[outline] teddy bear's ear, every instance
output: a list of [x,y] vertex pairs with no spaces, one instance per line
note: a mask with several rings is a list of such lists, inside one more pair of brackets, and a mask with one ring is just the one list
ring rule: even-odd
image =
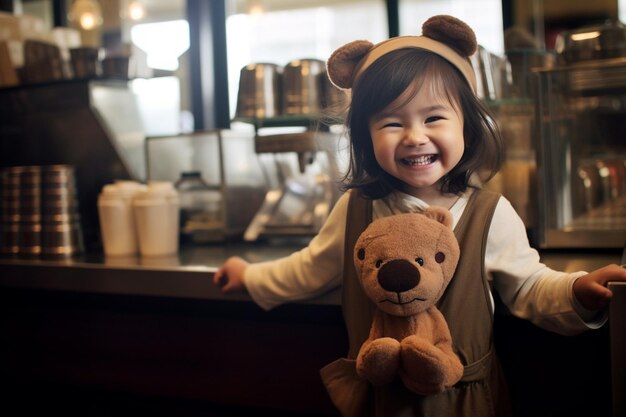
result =
[[429,218],[437,221],[447,227],[452,229],[453,219],[451,213],[446,209],[442,207],[434,206],[426,208],[422,214]]
[[438,15],[430,18],[422,25],[422,32],[424,36],[431,38],[443,43],[457,51],[462,57],[470,57],[477,49],[477,41],[474,31],[464,22],[452,16],[444,15]]
[[327,62],[327,71],[330,81],[337,87],[341,89],[351,89],[354,80],[355,70],[358,64],[365,54],[374,46],[371,42],[363,40],[356,40],[345,45],[336,50],[330,57]]

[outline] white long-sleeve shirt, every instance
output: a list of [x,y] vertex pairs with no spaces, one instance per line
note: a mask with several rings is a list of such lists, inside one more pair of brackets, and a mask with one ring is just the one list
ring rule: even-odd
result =
[[[506,198],[501,197],[496,207],[488,234],[485,261],[485,267],[493,286],[513,315],[529,320],[542,328],[566,335],[575,334],[587,329],[600,327],[607,318],[592,321],[596,314],[583,308],[574,297],[572,289],[574,280],[587,272],[567,273],[553,270],[541,263],[538,252],[530,246],[524,223]],[[258,305],[267,310],[281,304],[314,297],[342,284],[345,229],[349,196],[348,192],[340,197],[320,231],[311,241],[308,246],[284,258],[250,265],[245,271],[244,283],[250,295]],[[373,219],[408,212],[420,212],[429,205],[418,198],[399,192],[394,192],[385,198],[373,201]],[[469,189],[450,209],[455,227],[466,207],[469,197],[473,191]]]

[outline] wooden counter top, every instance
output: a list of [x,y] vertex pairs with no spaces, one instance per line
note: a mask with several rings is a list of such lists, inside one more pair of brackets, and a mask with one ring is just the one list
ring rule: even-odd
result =
[[[211,281],[213,273],[229,256],[238,255],[251,262],[258,262],[280,258],[302,248],[307,242],[296,242],[267,244],[238,242],[230,244],[182,247],[178,254],[170,257],[106,257],[101,254],[89,254],[67,259],[35,259],[0,257],[0,286],[17,288],[107,294],[218,300],[253,301],[245,292],[223,294]],[[570,272],[582,270],[590,271],[611,263],[620,263],[621,250],[592,251],[588,250],[568,250],[564,251],[545,251],[541,253],[542,261],[554,269]],[[299,302],[305,304],[341,305],[341,290],[337,289],[316,298]]]
[[[268,244],[237,243],[221,245],[182,247],[178,254],[170,257],[106,257],[101,254],[90,254],[69,259],[46,259],[0,258],[0,286],[26,289],[53,290],[102,294],[131,295],[141,296],[242,301],[253,301],[245,292],[239,292],[224,294],[212,282],[212,275],[229,256],[236,255],[241,256],[251,262],[258,262],[286,256],[302,247],[305,243]],[[335,290],[314,299],[301,301],[305,304],[322,304],[339,305],[341,301],[340,290]]]

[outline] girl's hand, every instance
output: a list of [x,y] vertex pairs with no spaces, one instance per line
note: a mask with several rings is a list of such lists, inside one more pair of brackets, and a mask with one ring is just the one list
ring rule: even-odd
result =
[[240,291],[245,290],[243,279],[244,273],[249,263],[240,257],[231,257],[215,272],[213,279],[213,284],[220,286],[223,292]]
[[576,298],[582,306],[589,310],[600,310],[608,305],[612,295],[611,291],[606,286],[609,281],[626,281],[626,270],[623,266],[619,266],[614,264],[603,267],[586,275],[580,277],[574,282],[573,291]]

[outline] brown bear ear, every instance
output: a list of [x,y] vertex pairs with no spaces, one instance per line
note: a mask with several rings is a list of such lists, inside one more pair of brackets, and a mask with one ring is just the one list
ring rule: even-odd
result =
[[429,218],[437,221],[447,227],[452,229],[453,219],[451,213],[446,209],[442,207],[434,206],[426,208],[422,214]]
[[363,40],[356,40],[345,45],[336,50],[330,57],[327,62],[327,71],[330,81],[337,87],[341,89],[351,89],[354,80],[355,70],[358,64],[366,53],[374,46],[371,42]]
[[436,40],[450,47],[459,53],[462,57],[469,57],[474,54],[477,49],[477,41],[474,31],[464,22],[452,16],[444,15],[438,15],[430,18],[423,24],[422,29],[423,36]]

